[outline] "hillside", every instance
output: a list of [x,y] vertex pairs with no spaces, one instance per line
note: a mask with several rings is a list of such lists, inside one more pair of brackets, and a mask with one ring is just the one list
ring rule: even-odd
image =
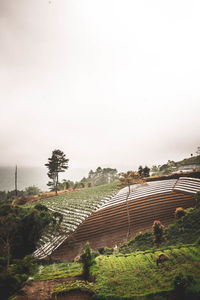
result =
[[[170,174],[175,172],[178,171],[179,168],[184,166],[196,164],[194,165],[200,165],[200,155],[197,156],[193,156],[188,158],[186,158],[180,161],[175,162],[175,161],[168,160],[168,162],[162,165],[157,166],[153,166],[151,170],[153,176],[156,176]],[[200,169],[196,170],[199,171],[199,170]],[[191,174],[191,169],[190,172]],[[198,176],[199,178],[199,175]]]
[[30,205],[42,204],[49,208],[52,211],[61,213],[63,216],[63,220],[61,224],[61,231],[52,233],[50,229],[44,236],[43,236],[38,245],[38,250],[35,251],[35,257],[39,258],[43,258],[51,254],[53,250],[57,248],[89,215],[108,201],[117,191],[117,181],[109,184],[85,189],[78,191],[73,192],[48,198],[33,203]]
[[196,164],[200,164],[200,155],[196,156],[193,156],[189,158],[186,158],[182,160],[175,163],[176,165],[176,166],[180,167],[179,166],[187,165]]
[[[124,255],[99,256],[96,260],[96,264],[92,268],[92,273],[96,278],[96,283],[99,290],[99,295],[106,296],[112,296],[112,299],[117,299],[116,296],[127,297],[154,295],[158,293],[165,292],[173,290],[173,281],[176,275],[181,273],[185,276],[190,275],[194,276],[200,285],[200,246],[188,245],[189,246],[167,248],[163,250],[149,251]],[[160,253],[164,253],[169,259],[165,262],[157,266],[156,261]]]
[[[95,282],[91,283],[81,280],[81,274],[82,272],[80,263],[60,264],[54,264],[50,266],[43,267],[35,276],[34,281],[27,286],[26,291],[27,296],[35,290],[35,295],[39,295],[37,287],[43,287],[45,293],[48,294],[46,289],[51,281],[51,294],[54,290],[54,297],[60,295],[61,299],[69,299],[61,297],[70,293],[74,290],[79,291],[80,295],[84,296],[86,291],[92,293],[93,297],[77,299],[110,299],[114,300],[121,299],[154,299],[184,299],[181,298],[168,297],[175,294],[174,285],[175,277],[181,273],[182,281],[186,280],[191,299],[197,299],[200,291],[200,245],[195,244],[167,247],[155,250],[135,252],[128,254],[124,254],[116,253],[112,255],[100,255],[95,259],[95,263],[91,269],[92,276],[95,277]],[[164,254],[167,256],[168,260],[158,265],[156,262],[160,254]],[[72,281],[71,276],[75,276]],[[187,278],[190,278],[188,283]]]

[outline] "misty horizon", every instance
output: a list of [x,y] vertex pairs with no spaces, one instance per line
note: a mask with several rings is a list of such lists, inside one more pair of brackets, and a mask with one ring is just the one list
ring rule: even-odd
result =
[[90,169],[95,169],[99,166],[115,168],[119,171],[136,170],[140,164],[149,166],[163,164],[170,160],[178,161],[195,153],[200,141],[199,137],[200,127],[199,115],[200,109],[200,42],[198,38],[200,23],[199,15],[200,5],[199,1],[191,1],[189,5],[179,0],[164,3],[154,0],[150,2],[145,0],[139,2],[114,0],[100,2],[92,0],[80,1],[50,1],[1,0],[0,5],[1,68],[0,75],[1,79],[0,100],[1,109],[0,126],[0,166],[16,166],[43,167],[54,149],[61,149],[69,160],[69,169],[66,173],[66,178],[77,180],[87,175]]

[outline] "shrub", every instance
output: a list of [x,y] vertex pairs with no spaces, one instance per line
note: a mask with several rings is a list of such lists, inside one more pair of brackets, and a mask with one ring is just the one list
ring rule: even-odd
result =
[[185,276],[181,273],[180,273],[174,278],[173,285],[174,285],[174,289],[177,299],[184,299],[189,297],[186,298],[185,295],[188,294],[188,296],[193,293],[193,287],[192,287],[195,283],[193,276],[189,275]]
[[98,248],[98,250],[99,254],[103,254],[102,255],[105,253],[105,249],[102,247],[103,248]]
[[161,222],[156,220],[156,222],[155,220],[152,227],[154,239],[154,241],[157,245],[158,244],[163,241],[165,240],[164,231],[164,227],[161,223]]
[[81,256],[83,264],[83,278],[86,280],[88,280],[90,275],[90,268],[92,264],[92,257],[90,248],[89,243],[86,243],[85,247],[85,251],[84,252]]
[[176,219],[180,219],[181,217],[185,216],[186,212],[185,211],[182,207],[178,207],[177,209],[176,207],[175,213],[175,217]]
[[196,207],[199,208],[200,208],[200,191],[198,191],[195,196],[196,203]]

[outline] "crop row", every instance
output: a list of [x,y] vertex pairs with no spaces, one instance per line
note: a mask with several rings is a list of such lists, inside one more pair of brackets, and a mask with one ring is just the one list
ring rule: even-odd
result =
[[[96,277],[96,282],[99,288],[105,292],[128,297],[135,296],[147,293],[153,293],[172,289],[173,285],[173,277],[180,272],[184,274],[192,275],[200,280],[200,246],[189,245],[179,248],[170,248],[147,253],[145,252],[136,253],[124,256],[119,255],[103,256],[96,257],[96,264],[92,268],[92,272]],[[164,253],[169,259],[163,263],[157,266],[156,261],[160,253]]]

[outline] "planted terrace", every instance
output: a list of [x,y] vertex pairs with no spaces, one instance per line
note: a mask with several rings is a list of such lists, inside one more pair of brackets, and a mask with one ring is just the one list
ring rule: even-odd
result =
[[[69,237],[71,233],[75,231],[79,225],[95,211],[108,201],[117,191],[117,183],[111,183],[111,184],[90,188],[61,195],[40,200],[39,203],[45,205],[48,209],[52,211],[61,213],[63,216],[63,220],[61,224],[61,230],[58,232],[52,232],[51,228],[47,231],[45,235],[39,241],[37,250],[33,253],[35,257],[41,259],[46,257],[50,255],[54,251]],[[37,204],[38,202],[36,202],[31,205]]]

